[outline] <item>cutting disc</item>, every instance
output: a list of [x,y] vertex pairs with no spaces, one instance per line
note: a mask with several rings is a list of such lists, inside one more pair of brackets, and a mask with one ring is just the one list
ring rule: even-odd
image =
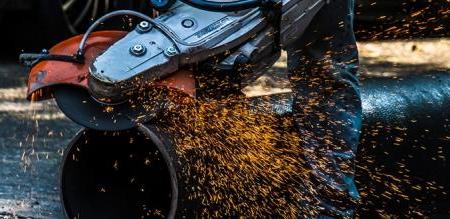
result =
[[64,84],[53,85],[53,95],[59,107],[65,115],[75,122],[83,126],[96,130],[115,131],[128,129],[136,126],[137,123],[145,123],[164,113],[172,106],[182,104],[190,104],[195,96],[195,82],[193,76],[193,72],[185,70],[176,73],[165,79],[155,82],[153,85],[139,91],[137,96],[132,96],[119,104],[109,104],[103,103],[97,100],[89,93],[88,88],[83,86]]
[[[134,112],[124,112],[123,109],[125,108],[122,104],[114,106],[108,106],[97,101],[89,95],[88,91],[79,87],[71,86],[59,86],[54,89],[54,97],[59,107],[65,115],[75,122],[81,125],[89,128],[98,130],[115,131],[127,129],[134,127],[135,123],[130,115]],[[109,107],[113,107],[112,111],[111,111]]]
[[132,100],[128,100],[119,104],[111,105],[99,102],[91,96],[87,90],[81,87],[62,85],[54,88],[54,96],[59,107],[65,115],[75,122],[81,125],[95,130],[116,131],[128,129],[136,126],[137,123],[142,123],[147,122],[163,111],[168,104],[167,96],[165,92],[169,90],[160,89],[155,96],[155,91],[147,92],[146,95]]

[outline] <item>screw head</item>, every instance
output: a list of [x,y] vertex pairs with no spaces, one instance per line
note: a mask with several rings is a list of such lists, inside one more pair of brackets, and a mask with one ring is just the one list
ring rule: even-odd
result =
[[150,31],[152,28],[151,24],[147,21],[142,21],[138,24],[137,28],[138,32],[143,33]]
[[182,26],[186,28],[190,28],[194,26],[195,24],[195,23],[192,19],[188,18],[186,20],[185,18],[182,22]]
[[130,52],[134,55],[136,56],[140,56],[144,55],[146,51],[146,47],[141,44],[136,44],[130,48]]
[[170,57],[173,56],[177,55],[178,53],[176,49],[172,46],[168,47],[165,51],[165,54]]

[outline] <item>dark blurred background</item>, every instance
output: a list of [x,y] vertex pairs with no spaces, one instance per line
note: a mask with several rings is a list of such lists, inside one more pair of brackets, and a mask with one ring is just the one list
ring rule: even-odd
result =
[[[81,33],[86,29],[91,22],[106,12],[121,9],[132,9],[149,13],[150,9],[149,1],[143,0],[0,0],[0,23],[2,30],[2,48],[0,52],[3,56],[17,55],[22,50],[34,50],[49,47],[57,42],[74,34]],[[356,15],[355,28],[359,40],[375,40],[426,37],[436,37],[449,36],[449,2],[445,0],[356,0],[355,10]],[[120,24],[120,27],[127,28],[131,18],[119,18],[108,23]],[[119,19],[123,21],[117,23]]]
[[[1,44],[3,48],[0,53],[5,58],[11,56],[16,56],[23,50],[32,51],[50,47],[56,43],[73,35],[83,33],[92,22],[97,18],[108,12],[121,9],[131,9],[143,12],[151,12],[149,1],[135,0],[0,0],[0,23],[3,35]],[[133,18],[123,18],[110,19],[102,28],[106,28],[113,25],[115,29],[130,29],[129,25]]]

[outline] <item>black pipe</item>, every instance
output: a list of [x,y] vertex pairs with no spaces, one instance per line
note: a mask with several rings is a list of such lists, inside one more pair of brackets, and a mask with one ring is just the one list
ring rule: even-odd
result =
[[[446,214],[450,205],[448,196],[441,192],[449,192],[450,178],[450,169],[446,161],[450,156],[449,144],[450,94],[450,74],[433,74],[409,76],[405,78],[374,78],[363,80],[362,92],[364,117],[363,133],[358,158],[357,181],[359,190],[370,194],[364,197],[360,215],[369,216],[377,213],[379,209],[399,215],[409,215],[413,206],[423,207],[426,214]],[[132,130],[120,132],[102,132],[91,130],[85,130],[79,133],[68,147],[62,168],[61,187],[62,201],[68,218],[134,218],[142,216],[151,217],[161,214],[169,218],[174,212],[185,214],[188,209],[184,204],[183,190],[186,186],[176,177],[181,169],[170,138],[155,125],[148,124]],[[278,95],[263,99],[257,98],[252,100],[255,105],[271,103],[274,109],[281,117],[290,115],[290,95]],[[395,196],[387,197],[379,195],[392,189],[392,181],[413,198],[403,199]],[[427,187],[440,188],[436,190],[416,191],[416,187]],[[397,177],[397,181],[385,177]],[[414,201],[416,197],[422,201]]]
[[171,160],[172,155],[160,140],[169,139],[157,137],[149,128],[144,127],[120,132],[107,132],[88,130],[80,131],[72,141],[66,151],[62,168],[60,182],[61,198],[67,218],[137,218],[153,216],[158,219],[162,215],[173,218],[177,205],[178,193],[177,180],[175,176],[175,168]]
[[413,217],[423,217],[423,214],[432,217],[448,218],[450,214],[450,166],[448,162],[450,155],[450,73],[437,73],[426,75],[413,75],[402,78],[393,79],[385,78],[372,78],[363,81],[363,89],[362,93],[364,116],[361,144],[359,149],[357,167],[357,182],[360,192],[368,194],[376,194],[363,197],[361,201],[361,217],[366,218],[377,213],[380,209],[386,214],[403,215]]

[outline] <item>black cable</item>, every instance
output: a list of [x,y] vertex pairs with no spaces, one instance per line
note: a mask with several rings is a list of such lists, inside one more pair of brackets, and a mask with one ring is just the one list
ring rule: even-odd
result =
[[184,3],[200,9],[211,11],[238,11],[253,8],[259,7],[263,4],[264,0],[238,0],[231,2],[216,2],[204,0],[179,0]]

